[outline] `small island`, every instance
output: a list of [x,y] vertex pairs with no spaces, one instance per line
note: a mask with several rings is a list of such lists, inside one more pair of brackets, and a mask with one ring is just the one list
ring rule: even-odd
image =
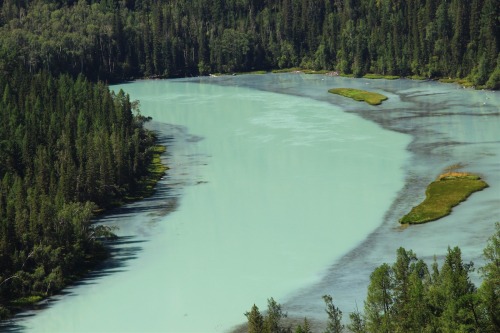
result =
[[380,105],[384,101],[388,99],[388,97],[381,94],[356,89],[348,88],[336,88],[334,89],[329,89],[328,92],[339,95],[347,97],[357,101],[363,101],[371,105]]
[[477,175],[465,172],[447,172],[440,175],[437,180],[428,185],[426,192],[426,198],[422,203],[417,206],[413,207],[411,211],[400,220],[400,224],[419,224],[437,220],[450,214],[453,207],[464,201],[473,193],[488,187],[488,184]]

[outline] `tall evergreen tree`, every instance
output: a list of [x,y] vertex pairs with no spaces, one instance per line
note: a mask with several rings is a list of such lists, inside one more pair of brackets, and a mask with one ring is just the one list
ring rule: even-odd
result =
[[245,315],[247,317],[248,323],[248,333],[262,333],[264,329],[264,320],[257,306],[254,304],[251,309],[250,312],[246,312]]
[[487,245],[484,250],[484,256],[486,260],[486,265],[480,269],[483,277],[483,281],[479,291],[484,301],[482,306],[486,315],[485,321],[484,332],[496,332],[500,331],[500,223],[496,223],[495,232],[489,240]]
[[323,298],[326,306],[325,310],[328,316],[327,327],[324,333],[340,333],[344,331],[344,326],[342,323],[342,313],[338,307],[333,304],[333,298],[329,295],[324,295]]
[[368,330],[375,333],[382,332],[392,332],[393,330],[392,312],[393,308],[393,280],[392,278],[393,272],[391,268],[388,264],[383,264],[375,269],[370,278],[370,283],[368,287],[368,292],[365,304],[366,325]]

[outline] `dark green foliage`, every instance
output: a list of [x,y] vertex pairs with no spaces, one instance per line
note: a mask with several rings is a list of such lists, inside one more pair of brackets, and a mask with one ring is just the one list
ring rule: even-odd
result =
[[248,333],[287,333],[291,332],[291,328],[283,326],[282,320],[288,316],[282,309],[281,305],[272,298],[268,299],[268,306],[266,315],[263,317],[255,303],[250,311],[245,313],[248,323]]
[[484,251],[484,256],[486,260],[486,265],[480,269],[483,277],[483,281],[478,292],[483,300],[480,305],[486,316],[484,328],[484,332],[500,332],[500,223],[497,223],[495,232],[490,239]]
[[349,314],[350,322],[347,326],[348,330],[349,330],[354,333],[363,333],[367,332],[365,322],[364,316],[356,309],[356,311]]
[[0,77],[0,89],[3,93],[0,102],[0,315],[6,315],[5,309],[10,305],[21,306],[27,302],[57,292],[77,274],[89,267],[89,261],[97,259],[104,252],[98,239],[113,236],[109,228],[92,225],[91,219],[96,211],[114,205],[127,193],[135,189],[137,178],[146,173],[147,164],[151,154],[148,149],[155,139],[142,128],[143,119],[132,114],[132,104],[123,92],[114,95],[103,83],[93,84],[80,76],[75,81],[66,75],[55,77],[47,72],[30,75],[21,70],[15,69]]
[[264,319],[264,323],[263,330],[264,333],[285,333],[290,331],[290,329],[283,326],[282,319],[286,318],[287,314],[282,310],[282,306],[278,303],[271,297],[268,301],[268,307],[266,315]]
[[463,263],[460,249],[456,247],[449,250],[439,276],[438,285],[440,289],[438,293],[440,299],[445,300],[441,305],[435,304],[435,306],[440,306],[441,315],[440,318],[440,326],[446,330],[452,332],[469,331],[481,332],[478,314],[478,304],[479,300],[476,289],[470,280],[469,274],[472,270],[472,265]]
[[308,318],[304,318],[303,323],[302,325],[298,324],[294,332],[297,333],[312,333],[312,331],[308,320],[306,319]]
[[11,62],[19,58],[24,67],[33,72],[43,69],[56,73],[83,74],[92,79],[118,80],[147,76],[187,76],[217,72],[247,71],[297,67],[318,70],[336,70],[359,77],[367,73],[403,76],[468,78],[474,85],[498,88],[498,69],[495,75],[500,45],[499,18],[500,7],[497,0],[420,0],[416,1],[374,0],[341,1],[333,0],[273,0],[268,1],[238,0],[219,1],[183,0],[161,1],[154,0],[106,1],[21,1],[5,0],[0,15],[0,54],[5,62],[0,67],[11,66]]
[[245,315],[247,317],[248,323],[248,333],[263,333],[264,327],[264,320],[257,306],[254,304],[250,312],[246,312]]
[[333,303],[333,298],[329,295],[324,295],[323,298],[326,308],[326,312],[328,316],[327,329],[326,327],[325,333],[342,333],[344,330],[344,326],[342,323],[342,311],[337,307]]
[[366,325],[369,332],[394,332],[393,325],[392,314],[394,299],[393,295],[394,291],[394,276],[393,271],[388,264],[383,264],[374,270],[370,277],[370,283],[368,287],[368,292],[365,304]]
[[[498,291],[491,293],[490,287],[485,287],[485,294],[481,295],[470,280],[470,274],[473,264],[463,262],[460,249],[456,247],[449,250],[440,271],[437,263],[432,264],[432,274],[425,263],[417,258],[413,252],[400,248],[397,253],[397,261],[392,267],[386,264],[381,265],[372,273],[365,308],[366,332],[492,332],[499,327],[494,323],[498,315],[498,305],[493,305],[489,310],[483,311],[493,304],[498,304]],[[359,315],[351,317],[352,322],[350,327],[359,327]],[[487,295],[491,295],[493,300],[490,304]],[[483,286],[489,285],[486,281]]]

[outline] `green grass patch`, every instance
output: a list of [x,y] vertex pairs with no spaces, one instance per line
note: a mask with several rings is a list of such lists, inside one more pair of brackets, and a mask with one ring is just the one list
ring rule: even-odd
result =
[[267,71],[261,70],[257,70],[255,71],[243,72],[239,72],[235,73],[235,75],[239,75],[256,74],[258,75],[267,74]]
[[333,71],[329,70],[318,70],[306,69],[298,67],[296,67],[292,68],[278,69],[272,70],[272,73],[277,73],[275,74],[284,73],[297,73],[299,72],[305,74],[327,74]]
[[26,306],[32,305],[42,300],[43,298],[42,296],[36,295],[33,295],[29,296],[23,297],[12,301],[11,304],[13,306],[25,307]]
[[295,68],[291,68],[277,69],[272,70],[272,73],[283,73],[298,72],[302,72],[302,69],[297,67],[293,67]]
[[458,81],[457,79],[447,78],[440,78],[438,81],[442,83],[457,83]]
[[418,75],[411,75],[413,76],[408,76],[409,79],[415,80],[419,80],[424,81],[422,80],[427,80],[427,77]]
[[470,81],[466,79],[459,79],[455,82],[462,86],[467,88],[471,88],[475,87],[477,89],[481,89],[485,87],[481,86],[476,86]]
[[355,78],[355,75],[351,73],[352,74],[340,73],[339,74],[340,77]]
[[383,101],[388,99],[388,97],[381,94],[356,89],[348,88],[338,88],[334,89],[327,90],[331,93],[347,97],[353,99],[357,101],[363,101],[369,104],[374,105],[380,105]]
[[371,74],[367,74],[363,76],[363,78],[370,79],[380,79],[393,80],[401,78],[398,76],[390,75],[372,74]]
[[477,86],[477,87],[470,81],[466,79],[462,78],[440,78],[438,81],[442,83],[455,83],[467,88],[473,88],[480,89],[485,88],[481,86]]
[[413,207],[409,213],[399,220],[401,224],[419,224],[437,220],[450,214],[453,207],[466,200],[474,192],[482,190],[489,185],[478,176],[473,174],[461,172],[449,172],[439,176],[437,180],[428,185],[426,192],[426,199],[417,206]]
[[305,73],[303,74],[327,74],[333,72],[330,70],[314,70],[306,69],[302,71]]

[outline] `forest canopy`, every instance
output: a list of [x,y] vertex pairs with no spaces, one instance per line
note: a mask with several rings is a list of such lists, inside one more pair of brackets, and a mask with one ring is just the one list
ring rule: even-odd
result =
[[91,220],[97,210],[115,205],[124,195],[133,191],[140,176],[145,174],[154,139],[153,134],[143,129],[143,119],[139,114],[133,115],[133,105],[122,91],[116,94],[110,92],[106,85],[92,83],[80,76],[76,81],[64,74],[56,78],[45,72],[32,75],[16,71],[9,77],[0,76],[0,89],[3,93],[0,102],[0,319],[2,307],[24,298],[49,295],[59,290],[76,275],[87,267],[89,262],[103,253],[99,237],[112,235],[109,229],[92,225]]
[[496,0],[420,0],[410,1],[388,0],[240,0],[215,1],[195,0],[107,0],[103,1],[73,0],[37,0],[33,1],[3,0],[0,18],[0,54],[2,59],[18,60],[31,72],[43,69],[56,73],[84,74],[87,78],[113,81],[139,77],[168,77],[202,75],[209,73],[276,69],[294,67],[330,70],[361,76],[367,73],[404,76],[466,78],[475,85],[498,89],[500,84],[499,29],[500,8]]

